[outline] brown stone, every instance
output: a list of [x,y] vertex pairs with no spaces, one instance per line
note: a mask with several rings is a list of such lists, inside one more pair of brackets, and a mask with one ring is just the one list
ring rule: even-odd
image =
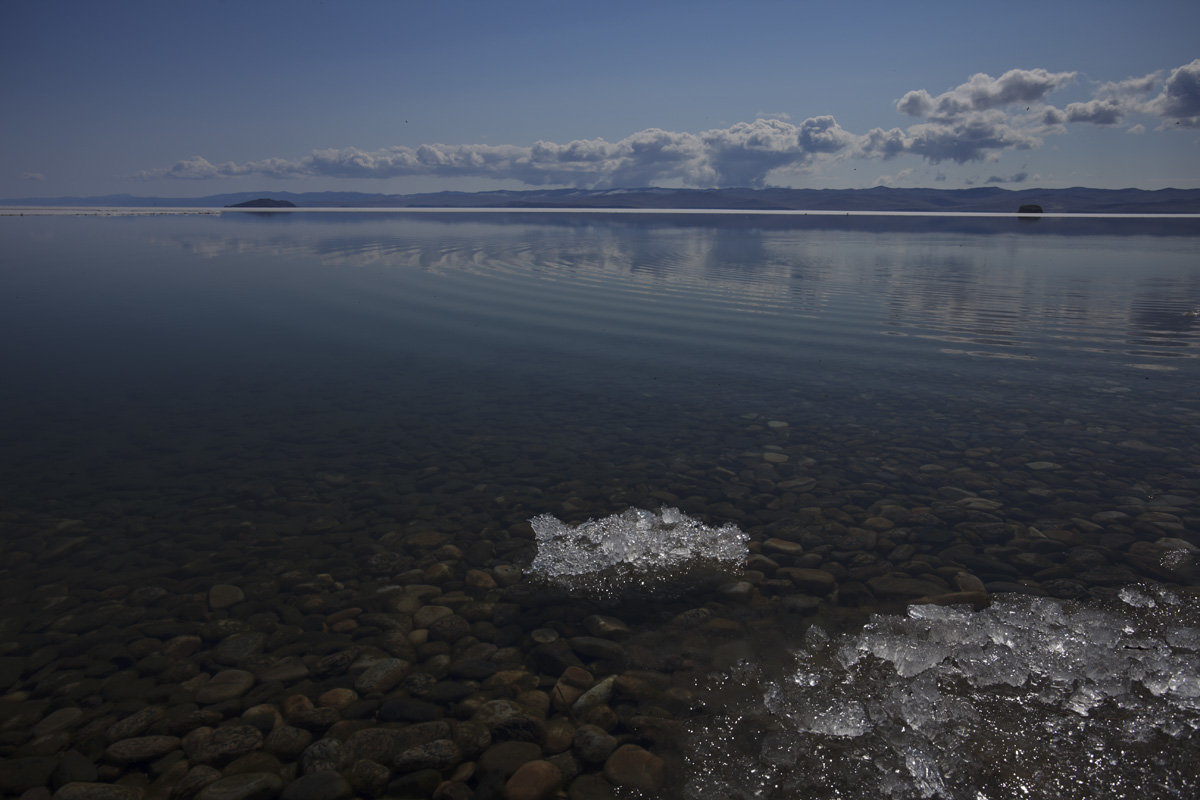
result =
[[777,570],[777,575],[787,579],[803,593],[822,596],[831,593],[837,586],[836,580],[832,574],[823,570],[794,567],[784,567]]
[[603,773],[608,780],[618,786],[629,786],[644,792],[656,792],[662,789],[665,777],[664,760],[637,745],[627,744],[618,748],[605,762]]
[[505,784],[504,793],[505,800],[546,800],[554,795],[561,786],[563,776],[559,768],[545,760],[533,760],[522,765]]
[[764,551],[796,556],[802,555],[804,550],[802,546],[798,543],[776,538],[768,538],[762,545]]
[[221,702],[239,697],[252,687],[256,681],[253,674],[247,671],[238,669],[228,669],[217,673],[205,684],[196,691],[195,698],[197,703],[204,705]]

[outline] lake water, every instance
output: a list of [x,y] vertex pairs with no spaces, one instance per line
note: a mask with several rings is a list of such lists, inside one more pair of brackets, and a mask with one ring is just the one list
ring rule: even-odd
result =
[[[1181,797],[1200,788],[1200,225],[1197,221],[565,214],[224,214],[217,215],[0,217],[0,526],[0,791],[100,780],[163,797],[239,772],[274,788],[309,773],[350,783],[358,796],[429,797],[497,797],[519,763],[539,761],[510,780],[558,782],[575,799],[638,791],[669,797]],[[561,568],[582,545],[571,526],[597,519],[596,547],[557,580],[537,557],[557,544]]]

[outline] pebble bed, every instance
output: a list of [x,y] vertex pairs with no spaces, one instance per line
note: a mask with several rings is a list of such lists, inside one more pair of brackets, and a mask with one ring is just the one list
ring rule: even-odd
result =
[[[1200,584],[1200,404],[1171,374],[1110,364],[1073,374],[992,370],[997,346],[956,342],[941,331],[936,376],[906,380],[905,365],[820,364],[820,351],[795,364],[796,376],[760,378],[753,364],[710,378],[706,362],[610,362],[566,349],[467,382],[455,364],[348,362],[313,345],[311,374],[275,368],[258,384],[243,377],[230,401],[222,371],[200,390],[126,399],[122,379],[95,370],[97,406],[26,409],[37,436],[9,436],[0,502],[0,795],[25,800],[206,800],[416,798],[532,800],[678,796],[689,777],[688,739],[712,716],[711,676],[749,659],[770,673],[772,653],[800,643],[813,624],[835,636],[917,602],[984,610],[999,595],[1030,595],[1069,601],[1109,600],[1131,585],[1161,585],[1194,599]],[[628,510],[674,508],[710,527],[737,526],[748,554],[731,576],[632,596],[598,597],[547,583],[529,569],[538,551],[532,519],[549,514],[571,526]],[[294,278],[287,252],[275,265]]]
[[[59,502],[75,516],[9,507],[3,512],[5,601],[0,619],[0,791],[21,798],[511,798],[670,796],[684,763],[677,749],[682,726],[704,714],[703,677],[752,653],[756,636],[800,635],[815,620],[833,631],[913,601],[986,607],[995,593],[1021,593],[1076,600],[1111,595],[1128,584],[1156,580],[1195,594],[1200,455],[1185,442],[1169,445],[1142,428],[1090,430],[1080,421],[1026,417],[1021,425],[945,425],[932,410],[929,425],[901,431],[830,424],[811,413],[801,427],[770,413],[694,419],[692,445],[713,458],[677,448],[671,458],[646,458],[646,443],[592,449],[597,475],[626,475],[623,484],[538,483],[561,466],[496,456],[529,443],[453,436],[454,452],[397,454],[383,443],[391,478],[360,452],[344,473],[333,449],[322,470],[280,463],[281,479],[263,480],[260,466],[246,467],[247,481],[210,485],[192,496],[165,471],[155,500],[110,485],[88,514],[69,492]],[[596,506],[619,507],[677,506],[714,524],[734,523],[750,536],[744,570],[716,586],[623,603],[570,596],[526,573],[535,553],[532,512],[548,510],[579,522]],[[1162,427],[1196,425],[1195,409],[1147,409]],[[575,458],[567,441],[559,459]],[[212,473],[224,482],[235,467]]]

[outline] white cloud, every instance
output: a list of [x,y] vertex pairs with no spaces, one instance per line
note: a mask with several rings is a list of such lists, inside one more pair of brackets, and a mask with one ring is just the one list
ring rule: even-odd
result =
[[1013,183],[1023,183],[1030,177],[1026,171],[1022,171],[1007,177],[993,175],[986,179],[985,183],[990,184]]
[[33,181],[37,182],[44,181],[46,177],[43,173],[37,172],[23,172],[20,177],[22,181]]
[[926,117],[932,120],[949,121],[970,113],[1000,108],[1015,104],[1030,104],[1040,102],[1051,92],[1072,81],[1077,76],[1075,72],[1052,73],[1040,68],[1031,70],[1013,69],[996,78],[983,73],[975,74],[966,82],[933,98],[925,89],[909,91],[897,103],[897,109],[906,115]]
[[[847,131],[831,115],[813,116],[795,124],[783,113],[761,114],[755,120],[695,133],[649,128],[612,142],[602,139],[579,139],[563,143],[539,141],[527,146],[482,144],[395,146],[367,152],[354,147],[317,150],[295,159],[271,158],[256,161],[213,163],[198,154],[167,167],[140,172],[137,177],[202,180],[254,176],[280,179],[306,177],[385,178],[420,176],[514,180],[530,185],[565,185],[588,187],[667,185],[759,187],[786,173],[809,171],[828,161],[854,157],[888,159],[910,154],[933,164],[997,161],[1006,151],[1034,149],[1043,145],[1045,136],[1067,134],[1069,122],[1113,126],[1132,114],[1150,114],[1164,120],[1164,126],[1200,127],[1200,63],[1200,58],[1176,69],[1099,85],[1089,100],[1069,103],[1063,110],[1045,102],[1049,94],[1075,80],[1077,72],[1053,72],[1043,69],[1012,69],[995,78],[982,73],[935,97],[923,88],[907,92],[895,103],[898,111],[922,119],[904,128],[875,128],[862,135]],[[879,180],[898,180],[907,174],[903,171]],[[1128,129],[1132,134],[1146,131],[1140,123]],[[995,176],[989,182],[1021,182]]]
[[577,140],[562,144],[541,140],[528,147],[505,145],[445,145],[397,146],[371,152],[352,148],[318,150],[295,160],[274,158],[255,162],[214,164],[197,155],[168,167],[138,174],[143,178],[204,179],[253,175],[276,178],[319,176],[343,178],[388,178],[411,175],[507,178],[533,185],[564,184],[582,186],[638,186],[671,179],[698,186],[729,185],[762,186],[769,171],[782,167],[801,168],[818,156],[838,153],[854,147],[860,138],[842,129],[830,115],[806,119],[798,125],[781,120],[763,118],[697,134],[653,129],[642,130],[614,143],[601,139]]
[[1126,132],[1131,134],[1140,135],[1145,133],[1146,129],[1144,125],[1139,123],[1132,126]]
[[882,186],[889,187],[893,186],[898,182],[902,181],[914,172],[914,168],[906,168],[893,175],[881,175],[874,181],[873,186]]
[[1184,127],[1200,127],[1200,59],[1196,59],[1188,64],[1176,68],[1165,81],[1163,89],[1160,95],[1146,104],[1146,110]]
[[1102,99],[1123,100],[1135,99],[1147,95],[1156,89],[1161,78],[1161,72],[1155,72],[1145,76],[1134,78],[1130,78],[1117,82],[1105,82],[1097,90],[1095,96]]
[[1070,103],[1065,110],[1065,114],[1067,122],[1088,122],[1101,125],[1112,125],[1120,122],[1125,111],[1120,103],[1114,100],[1101,100],[1095,99],[1085,103],[1081,102]]
[[890,158],[902,154],[918,155],[934,164],[949,161],[962,164],[972,161],[995,161],[1003,151],[1032,149],[1043,144],[1039,134],[1046,132],[1026,118],[1013,118],[998,109],[970,113],[953,120],[920,123],[904,129],[872,130],[862,139],[861,154],[870,157]]

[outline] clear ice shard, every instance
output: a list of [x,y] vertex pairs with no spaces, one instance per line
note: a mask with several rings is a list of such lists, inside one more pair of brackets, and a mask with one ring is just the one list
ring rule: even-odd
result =
[[[972,800],[1017,797],[1052,797],[1067,800],[1200,797],[1200,595],[1149,584],[1119,590],[1110,598],[1081,603],[1020,596],[997,596],[990,607],[978,612],[932,605],[911,606],[906,615],[876,615],[861,629],[833,636],[813,626],[780,669],[741,662],[736,694],[727,683],[714,683],[705,702],[715,712],[694,724],[685,797],[777,800],[806,797]],[[756,739],[734,735],[748,725],[762,734]],[[782,759],[780,742],[790,742],[791,760]]]
[[713,528],[689,517],[674,508],[665,507],[658,513],[630,507],[625,512],[571,526],[546,513],[530,520],[536,536],[537,553],[526,572],[568,592],[602,598],[613,598],[628,594],[651,594],[669,591],[694,580],[739,569],[747,556],[748,536],[732,523]]

